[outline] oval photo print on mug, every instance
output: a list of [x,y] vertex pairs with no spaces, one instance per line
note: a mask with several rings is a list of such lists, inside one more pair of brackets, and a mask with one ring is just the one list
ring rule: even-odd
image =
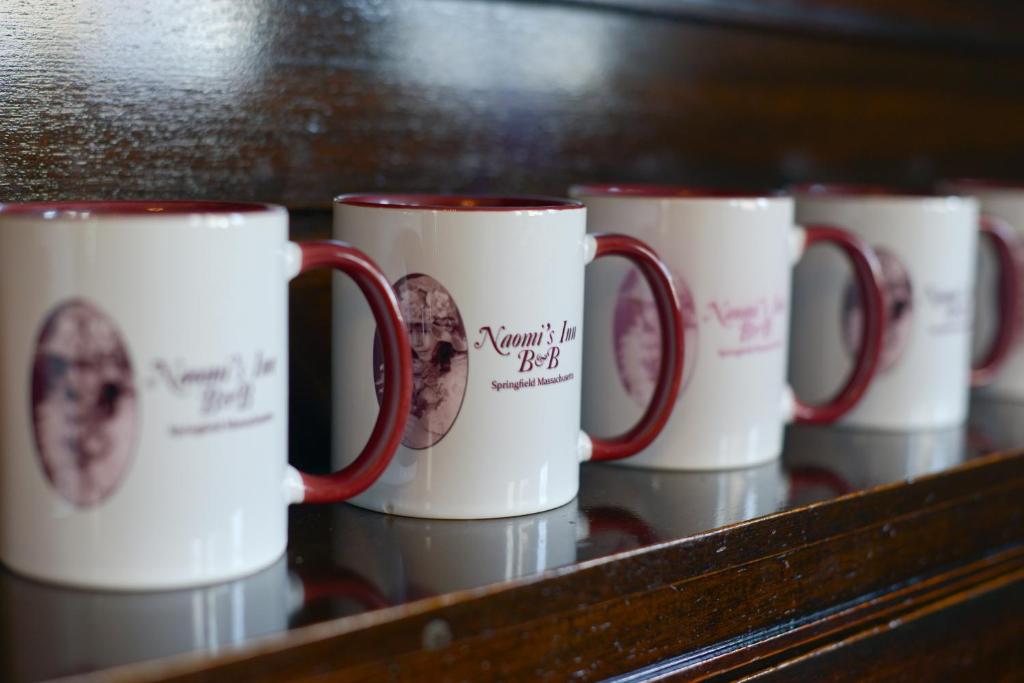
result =
[[[661,327],[651,290],[637,269],[631,268],[621,282],[615,304],[612,333],[616,365],[621,382],[627,393],[640,406],[645,407],[650,401],[657,383],[661,360]],[[677,289],[678,303],[683,314],[684,330],[684,367],[679,399],[683,396],[693,374],[697,355],[698,335],[696,308],[692,292],[683,278],[672,269],[672,273]]]
[[[394,286],[409,334],[413,359],[413,390],[412,403],[402,442],[409,449],[425,449],[437,444],[451,429],[460,412],[468,380],[468,344],[462,317],[452,296],[437,280],[425,274],[413,273],[397,281]],[[383,397],[383,355],[379,334],[375,334],[373,356],[375,385],[378,401]]]
[[[882,269],[884,294],[886,302],[886,319],[882,344],[882,351],[877,372],[883,373],[891,369],[898,361],[907,345],[912,328],[913,306],[913,288],[907,269],[897,256],[884,248],[874,247]],[[859,353],[863,322],[863,310],[856,282],[850,281],[846,288],[843,309],[843,338],[846,349],[852,355]]]
[[136,435],[137,397],[132,367],[125,343],[112,320],[91,303],[77,299],[61,303],[53,309],[44,322],[37,338],[31,381],[32,413],[37,456],[48,481],[63,498],[80,507],[95,505],[111,495],[124,477],[130,463]]

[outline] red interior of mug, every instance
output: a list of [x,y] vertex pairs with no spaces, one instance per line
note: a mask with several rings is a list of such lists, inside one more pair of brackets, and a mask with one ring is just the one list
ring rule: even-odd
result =
[[125,201],[70,201],[36,202],[0,204],[0,214],[11,215],[44,215],[52,212],[58,214],[122,215],[183,214],[199,214],[234,213],[267,211],[272,205],[258,203],[210,201],[176,200],[158,201],[127,200]]
[[784,193],[778,190],[738,188],[723,188],[695,186],[635,183],[587,183],[573,186],[570,192],[574,195],[583,196],[609,196],[667,198],[756,198],[782,196]]
[[559,210],[584,208],[582,203],[575,200],[548,197],[530,196],[451,195],[413,194],[353,194],[340,196],[335,199],[336,203],[357,206],[391,208],[464,211],[488,211]]
[[1004,180],[981,178],[955,178],[942,181],[941,186],[955,188],[960,191],[981,190],[1013,190],[1017,191],[1024,190],[1024,181]]
[[944,194],[925,191],[918,191],[911,189],[881,184],[835,183],[805,183],[791,186],[789,189],[795,194],[801,194],[818,196],[851,197],[867,197],[876,196],[922,198],[944,196]]

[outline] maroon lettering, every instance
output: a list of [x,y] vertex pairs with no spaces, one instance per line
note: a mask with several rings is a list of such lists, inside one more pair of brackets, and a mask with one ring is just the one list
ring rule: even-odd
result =
[[712,300],[707,303],[703,317],[705,322],[717,322],[722,328],[733,331],[736,336],[732,343],[738,343],[742,346],[719,349],[720,355],[740,355],[751,352],[773,350],[781,344],[780,336],[784,335],[784,319],[787,309],[787,300],[776,293],[775,295],[761,297],[749,303],[738,305],[725,301]]
[[205,415],[214,415],[225,409],[232,408],[243,410],[251,406],[253,389],[252,384],[242,384],[231,390],[221,390],[213,388],[206,389],[202,396],[200,412]]
[[[478,332],[483,336],[474,343],[474,348],[479,349],[484,346],[485,340],[489,340],[495,351],[503,356],[508,356],[510,352],[502,350],[499,346],[498,339],[490,326],[485,326],[480,328]],[[501,326],[498,331],[497,336],[504,335],[505,327]]]
[[772,318],[765,318],[760,321],[743,321],[740,331],[740,341],[746,341],[758,336],[770,336],[772,331]]
[[742,322],[757,317],[758,313],[758,308],[757,304],[745,306],[731,306],[728,304],[721,305],[715,301],[711,301],[708,306],[714,314],[721,325],[727,326],[736,321]]
[[505,327],[501,325],[496,334],[490,326],[480,327],[481,338],[474,343],[474,348],[481,348],[489,340],[493,348],[501,355],[506,356],[511,353],[508,349],[535,347],[543,345],[544,332],[507,333]]
[[195,395],[201,415],[215,415],[227,409],[242,411],[252,408],[257,381],[267,378],[276,372],[277,359],[257,351],[250,366],[240,354],[231,355],[223,365],[183,367],[183,362],[179,360],[172,365],[165,360],[159,359],[153,362],[152,366],[159,380],[176,395]]
[[501,356],[510,356],[514,354],[518,361],[518,373],[558,369],[561,365],[561,344],[575,341],[577,336],[577,327],[568,324],[564,319],[559,327],[549,322],[541,324],[538,331],[511,331],[505,326],[496,327],[484,326],[478,328],[479,337],[473,344],[474,348],[479,349],[489,346]]
[[222,366],[214,366],[206,368],[197,368],[189,369],[176,373],[164,360],[159,360],[153,365],[161,377],[175,393],[179,393],[191,386],[198,385],[204,385],[226,381],[230,374],[229,368]]

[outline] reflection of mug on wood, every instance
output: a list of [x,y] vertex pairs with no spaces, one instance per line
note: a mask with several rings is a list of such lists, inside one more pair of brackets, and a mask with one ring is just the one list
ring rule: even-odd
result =
[[579,520],[577,504],[575,499],[562,507],[526,516],[476,520],[439,520],[385,515],[348,505],[333,506],[331,512],[331,542],[335,568],[370,577],[389,600],[396,603],[530,577],[552,568],[569,565],[575,561],[578,536],[585,531],[585,520]]
[[[914,478],[953,467],[966,459],[966,429],[962,426],[947,429],[912,432],[897,432],[832,429],[811,425],[793,427],[787,432],[786,466],[797,473],[792,482],[798,494],[803,487],[804,494],[812,484],[830,489],[833,496],[857,490]],[[830,484],[826,477],[813,478],[811,468],[832,473],[835,482]]]
[[34,582],[5,572],[0,573],[0,623],[9,641],[0,651],[0,679],[7,681],[44,680],[59,677],[86,674],[117,666],[201,650],[217,650],[241,646],[253,639],[287,631],[290,615],[303,603],[302,586],[288,571],[285,557],[265,569],[232,582],[170,591],[144,592],[88,591]]
[[[231,579],[265,567],[281,556],[287,542],[287,504],[343,500],[362,491],[381,474],[401,440],[411,389],[411,353],[391,285],[364,254],[340,242],[289,243],[287,211],[271,205],[215,202],[57,202],[0,205],[0,327],[5,335],[0,353],[0,520],[0,559],[12,569],[41,579],[84,586],[119,589],[164,589]],[[302,271],[333,266],[353,278],[365,292],[381,331],[385,381],[378,421],[372,437],[352,447],[357,463],[334,475],[314,476],[287,465],[287,282]]]
[[282,634],[289,629],[309,622],[321,600],[332,600],[332,616],[349,615],[389,605],[370,580],[346,570],[323,566],[316,574],[289,570],[288,561],[282,557],[268,568],[235,581],[171,591],[141,592],[90,591],[43,584],[0,571],[0,627],[5,635],[6,646],[0,649],[0,681],[32,681],[95,673],[112,667],[199,651],[215,652],[244,646],[256,639]]
[[786,488],[781,461],[777,459],[755,467],[728,470],[687,472],[587,465],[582,468],[579,504],[590,522],[590,543],[595,546],[582,559],[589,559],[613,550],[623,550],[628,548],[610,546],[617,536],[630,538],[628,547],[637,547],[660,541],[668,541],[778,511],[785,504]]

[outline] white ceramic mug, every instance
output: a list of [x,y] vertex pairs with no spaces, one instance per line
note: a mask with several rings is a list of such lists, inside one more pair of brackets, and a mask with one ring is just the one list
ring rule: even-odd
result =
[[[840,423],[857,428],[903,431],[946,428],[962,424],[966,419],[969,384],[988,381],[1005,357],[1011,340],[1011,316],[1004,316],[1003,328],[984,361],[972,371],[970,358],[976,251],[980,227],[1004,255],[1004,275],[1008,283],[1020,282],[1013,257],[1012,232],[995,220],[980,218],[976,199],[953,196],[908,194],[886,188],[844,185],[815,185],[797,188],[797,220],[829,222],[850,230],[874,247],[882,264],[886,297],[886,330],[878,375],[859,404]],[[813,399],[833,390],[851,364],[861,313],[859,302],[836,255],[826,250],[815,250],[796,268],[791,377],[795,390]],[[1015,310],[1016,286],[1009,284],[1005,310]]]
[[[386,279],[363,253],[338,242],[289,243],[287,210],[271,205],[210,202],[59,202],[0,205],[0,446],[0,557],[9,567],[30,576],[63,583],[115,589],[159,589],[222,581],[269,566],[286,546],[288,503],[342,500],[363,490],[384,470],[400,440],[412,386],[408,341],[395,297]],[[300,272],[325,265],[343,270],[363,288],[383,331],[386,377],[383,406],[373,434],[352,466],[330,476],[308,476],[287,465],[287,282]]]
[[608,544],[608,536],[615,534],[621,538],[620,543],[633,547],[674,540],[776,512],[784,508],[787,500],[788,483],[779,458],[757,466],[714,471],[629,470],[597,464],[582,467],[579,504],[588,519],[590,539]]
[[[577,495],[579,461],[622,458],[641,450],[655,438],[667,420],[679,388],[683,359],[682,320],[669,273],[650,248],[635,239],[613,235],[586,235],[586,208],[577,201],[556,199],[406,195],[348,195],[335,200],[334,234],[372,255],[393,283],[409,326],[414,354],[414,399],[402,446],[381,480],[351,502],[371,509],[411,516],[446,518],[484,518],[527,514],[559,507]],[[656,293],[657,315],[666,333],[659,339],[664,352],[659,381],[643,415],[616,438],[592,439],[580,430],[580,380],[582,360],[584,268],[593,258],[620,255],[635,262]],[[351,285],[335,280],[335,457],[338,464],[346,462],[353,445],[366,437],[376,417],[374,322]]]
[[[1007,254],[1000,250],[979,249],[975,311],[974,353],[979,356],[995,348],[1000,331],[1012,330],[1014,337],[1004,362],[989,384],[978,387],[978,394],[994,398],[1024,401],[1024,324],[1024,314],[1018,309],[1015,325],[1002,326],[1007,307],[1014,304],[1008,300],[1008,287],[1012,287],[1012,279],[1007,276],[1007,269],[1001,265]],[[940,183],[940,189],[964,196],[973,196],[978,200],[981,211],[992,220],[1005,221],[1006,226],[1016,234],[1018,244],[1024,236],[1024,184],[1000,181],[965,179]],[[1017,305],[1024,300],[1024,292],[1017,290]],[[1022,257],[1018,253],[1018,264]],[[1019,285],[1024,286],[1024,278]]]
[[[686,357],[682,392],[674,415],[660,437],[646,451],[622,464],[665,469],[716,469],[751,466],[773,460],[781,454],[783,425],[788,421],[829,422],[851,410],[872,380],[881,340],[881,300],[875,256],[858,239],[842,231],[822,226],[794,227],[792,197],[737,193],[670,186],[617,184],[576,186],[570,192],[587,203],[589,231],[622,230],[654,246],[674,273],[684,316]],[[598,433],[619,430],[639,414],[657,376],[657,329],[649,292],[627,263],[598,263],[587,275],[586,319],[591,333],[584,340],[584,427]],[[842,389],[813,406],[794,398],[785,381],[792,265],[812,243],[835,243],[853,260],[861,293],[870,304],[857,363]]]

